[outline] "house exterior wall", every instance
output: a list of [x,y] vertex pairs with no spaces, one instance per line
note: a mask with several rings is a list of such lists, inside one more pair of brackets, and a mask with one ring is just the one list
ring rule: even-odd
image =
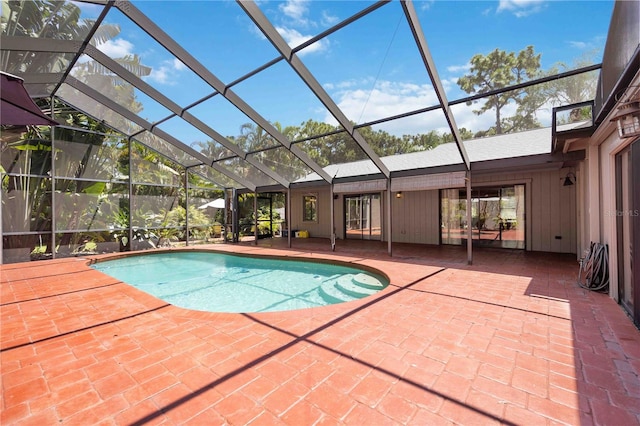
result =
[[619,236],[617,232],[616,173],[615,156],[632,143],[634,139],[619,139],[617,132],[611,132],[598,147],[598,156],[589,160],[593,162],[598,162],[598,187],[591,189],[602,194],[598,212],[592,212],[592,216],[597,214],[599,228],[596,236],[600,238],[590,240],[609,245],[609,274],[611,285],[609,286],[610,296],[619,302],[618,285],[619,278],[618,263],[618,254],[617,249]]
[[[304,230],[308,231],[310,237],[330,238],[331,216],[330,201],[331,203],[330,188],[327,186],[304,190],[297,190],[291,191],[291,223],[289,229],[294,230]],[[303,195],[317,195],[318,220],[314,222],[303,221]]]
[[392,228],[393,242],[406,243],[439,244],[440,230],[439,223],[440,211],[439,190],[430,190],[426,191],[404,191],[401,198],[392,197]]
[[577,188],[580,184],[578,179],[573,186],[563,186],[564,180],[569,172],[577,172],[572,168],[564,168],[502,174],[484,175],[472,178],[472,187],[491,185],[525,184],[526,206],[526,230],[527,250],[563,253],[577,253],[577,218],[579,213],[576,196]]
[[[577,188],[580,183],[579,178],[573,186],[563,186],[564,179],[569,172],[577,173],[575,169],[552,169],[472,176],[472,186],[525,184],[526,204],[526,226],[527,250],[566,253],[577,253],[578,243],[578,235],[577,228],[579,212],[577,201]],[[438,189],[425,191],[404,191],[401,198],[392,197],[392,241],[400,243],[440,244],[440,197]],[[328,186],[305,191],[292,191],[291,215],[291,230],[308,230],[311,237],[330,238],[331,232],[330,190]],[[305,193],[318,195],[318,222],[302,222],[302,197]],[[344,225],[343,194],[338,194],[333,201],[336,238],[344,239]],[[381,201],[383,232],[383,239],[387,241],[388,235],[386,216],[386,194],[382,193]]]

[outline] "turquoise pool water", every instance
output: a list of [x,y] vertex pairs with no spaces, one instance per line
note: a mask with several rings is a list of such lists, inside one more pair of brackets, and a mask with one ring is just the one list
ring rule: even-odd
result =
[[93,268],[124,282],[176,306],[200,311],[241,313],[282,311],[321,306],[354,300],[369,296],[388,286],[386,278],[361,269],[340,265],[306,261],[248,257],[209,252],[172,252],[166,253],[138,255],[92,264]]

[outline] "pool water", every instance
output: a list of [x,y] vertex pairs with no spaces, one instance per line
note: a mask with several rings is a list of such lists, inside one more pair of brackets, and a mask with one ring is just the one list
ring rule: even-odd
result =
[[354,300],[372,295],[386,287],[388,283],[385,277],[361,269],[340,265],[298,260],[287,260],[239,256],[209,252],[173,252],[167,253],[138,255],[95,263],[93,268],[176,306],[189,309],[214,312],[234,312],[238,313],[282,311],[322,306]]

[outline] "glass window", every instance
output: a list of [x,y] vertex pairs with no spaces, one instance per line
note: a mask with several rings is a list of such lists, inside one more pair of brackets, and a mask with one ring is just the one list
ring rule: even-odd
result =
[[303,195],[303,222],[317,222],[317,195]]

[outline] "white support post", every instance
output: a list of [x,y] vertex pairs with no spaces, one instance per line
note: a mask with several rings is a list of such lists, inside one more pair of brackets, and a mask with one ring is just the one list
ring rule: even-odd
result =
[[254,191],[254,245],[258,245],[258,212],[257,205],[258,193]]
[[391,202],[392,204],[391,187],[391,178],[387,179],[386,204],[387,208],[386,209],[387,235],[388,243],[388,255],[392,257],[392,207]]
[[471,172],[467,170],[466,185],[466,192],[467,210],[466,214],[467,218],[467,248],[468,264],[471,265],[473,260],[472,240],[473,236],[472,217],[472,208],[471,193],[472,189],[471,184]]
[[331,233],[330,237],[331,247],[332,251],[335,251],[335,223],[334,210],[335,212],[334,204],[335,200],[334,199],[334,186],[332,182],[330,185],[330,227]]

